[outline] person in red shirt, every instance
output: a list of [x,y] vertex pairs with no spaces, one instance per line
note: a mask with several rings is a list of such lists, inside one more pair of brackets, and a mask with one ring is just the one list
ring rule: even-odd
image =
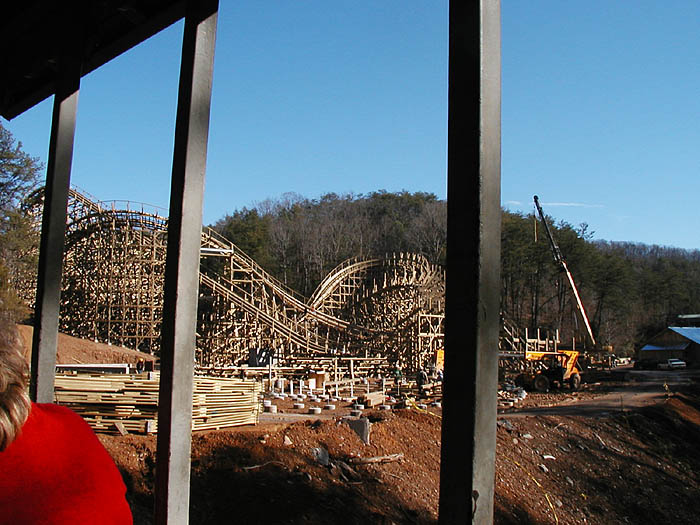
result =
[[94,524],[120,525],[133,523],[131,512],[125,497],[126,489],[117,467],[92,430],[82,418],[67,408],[51,404],[30,404],[27,392],[27,363],[20,353],[16,329],[3,318],[0,322],[0,524],[49,524],[53,525]]

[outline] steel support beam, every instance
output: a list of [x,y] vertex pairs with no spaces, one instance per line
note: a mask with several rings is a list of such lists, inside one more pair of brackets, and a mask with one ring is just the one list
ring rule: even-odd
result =
[[75,21],[67,25],[66,36],[60,62],[54,101],[47,168],[38,269],[34,328],[32,346],[32,362],[30,384],[30,394],[33,401],[47,403],[54,402],[54,388],[63,255],[66,225],[68,194],[72,161],[78,98],[81,74],[82,24]]
[[206,161],[218,2],[214,0],[199,1],[191,0],[188,4],[185,18],[173,159],[165,277],[158,422],[155,518],[158,524],[187,524],[189,516],[191,433],[193,367],[198,287],[199,255],[201,241],[202,207]]
[[492,523],[495,464],[500,276],[500,97],[500,0],[481,0],[468,2],[450,1],[449,18],[448,176],[447,202],[448,206],[445,340],[445,359],[439,519],[440,524],[467,523]]

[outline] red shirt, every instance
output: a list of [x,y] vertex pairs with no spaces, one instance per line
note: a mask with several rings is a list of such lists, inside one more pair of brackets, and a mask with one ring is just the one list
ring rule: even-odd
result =
[[0,455],[0,524],[106,524],[122,525],[133,523],[131,512],[125,497],[125,486],[116,465],[91,429],[80,416],[68,409],[57,405],[33,403],[29,417],[23,427],[21,433]]

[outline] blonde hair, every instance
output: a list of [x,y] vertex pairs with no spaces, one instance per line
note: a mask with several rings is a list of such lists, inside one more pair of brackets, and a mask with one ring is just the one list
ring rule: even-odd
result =
[[18,332],[14,323],[5,312],[0,311],[0,451],[4,450],[17,436],[28,417],[31,405],[27,389],[28,375],[28,364],[21,351]]

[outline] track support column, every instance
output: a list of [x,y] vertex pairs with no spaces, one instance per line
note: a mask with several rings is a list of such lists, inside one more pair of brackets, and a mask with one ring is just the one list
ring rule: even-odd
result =
[[189,0],[185,18],[175,135],[168,230],[162,331],[161,368],[159,395],[155,517],[158,524],[187,524],[189,517],[190,470],[193,370],[202,220],[202,211],[218,4],[217,0]]
[[450,1],[449,21],[448,205],[445,344],[445,359],[439,520],[441,524],[492,523],[495,464],[500,276],[500,0],[481,0],[468,2]]

